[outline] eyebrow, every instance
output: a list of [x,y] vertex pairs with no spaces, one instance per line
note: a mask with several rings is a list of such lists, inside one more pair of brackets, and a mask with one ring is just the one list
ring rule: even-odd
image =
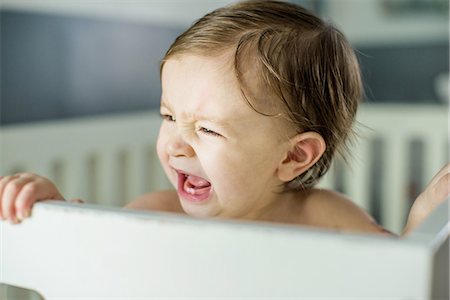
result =
[[194,113],[193,116],[194,119],[200,121],[207,121],[212,123],[220,127],[224,128],[228,128],[232,127],[229,121],[223,119],[218,117],[212,116],[207,116],[202,114],[196,113]]
[[[226,129],[232,127],[229,121],[228,121],[216,116],[209,116],[201,114],[197,112],[193,112],[195,113],[189,114],[189,117],[191,117],[195,120],[202,121],[207,121],[212,123],[218,126]],[[163,99],[161,99],[160,106],[170,110],[170,108]]]

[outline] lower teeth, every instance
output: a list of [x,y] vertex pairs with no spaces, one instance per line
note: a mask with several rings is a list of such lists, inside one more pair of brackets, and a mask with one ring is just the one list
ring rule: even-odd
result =
[[195,193],[195,189],[193,188],[186,187],[185,189],[187,193],[188,193],[192,195],[196,194]]

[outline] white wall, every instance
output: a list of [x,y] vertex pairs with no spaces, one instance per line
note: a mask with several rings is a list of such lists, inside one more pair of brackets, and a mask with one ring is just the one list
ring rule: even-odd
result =
[[[389,16],[382,9],[382,0],[327,0],[324,14],[330,18],[337,26],[341,28],[350,40],[355,44],[363,45],[374,44],[387,44],[442,41],[448,40],[448,16],[436,16],[429,14],[423,14],[404,16]],[[137,0],[133,1],[103,0],[94,1],[84,0],[2,0],[0,7],[5,8],[79,16],[123,19],[133,21],[154,23],[169,26],[185,27],[212,10],[236,1],[228,0]]]
[[440,41],[448,41],[449,37],[449,25],[448,11],[446,17],[441,15],[438,16],[431,14],[392,15],[388,15],[383,9],[382,4],[382,0],[336,0],[329,1],[325,7],[325,15],[330,16],[333,23],[339,27],[346,35],[353,44],[360,45],[416,43],[424,43]]
[[144,0],[130,1],[108,0],[100,0],[96,1],[84,0],[2,0],[0,3],[1,8],[49,13],[53,13],[66,15],[121,19],[140,22],[156,23],[168,26],[186,27],[194,21],[209,12],[217,8],[233,2],[235,2],[230,0],[187,0],[183,1],[177,0]]

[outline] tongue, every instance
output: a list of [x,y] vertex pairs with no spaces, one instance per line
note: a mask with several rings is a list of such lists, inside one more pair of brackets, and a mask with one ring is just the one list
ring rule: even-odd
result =
[[206,180],[200,177],[199,177],[192,175],[188,175],[186,182],[194,188],[201,188],[210,186],[210,183]]

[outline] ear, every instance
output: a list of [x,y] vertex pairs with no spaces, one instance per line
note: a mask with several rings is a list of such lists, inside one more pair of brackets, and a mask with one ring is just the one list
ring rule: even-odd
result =
[[318,161],[323,154],[326,148],[325,142],[321,135],[315,132],[306,132],[297,135],[290,140],[290,146],[283,161],[280,164],[277,171],[280,180],[286,182],[290,181],[306,171]]

